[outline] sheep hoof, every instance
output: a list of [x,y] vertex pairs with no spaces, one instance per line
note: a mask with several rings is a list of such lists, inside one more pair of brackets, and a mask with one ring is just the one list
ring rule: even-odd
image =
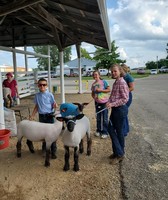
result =
[[79,149],[79,151],[81,154],[85,151],[83,149]]
[[87,154],[87,156],[90,156],[91,155],[91,151],[88,151]]
[[56,159],[58,157],[54,154],[51,154],[51,159]]
[[74,170],[75,172],[79,171],[79,166],[78,165],[74,165],[73,171]]
[[30,149],[31,154],[32,153],[35,153],[34,149]]
[[45,167],[49,167],[50,166],[50,162],[46,161],[45,162]]
[[17,157],[20,158],[21,157],[21,153],[17,153]]
[[67,171],[71,168],[68,166],[64,166],[63,170],[66,171]]

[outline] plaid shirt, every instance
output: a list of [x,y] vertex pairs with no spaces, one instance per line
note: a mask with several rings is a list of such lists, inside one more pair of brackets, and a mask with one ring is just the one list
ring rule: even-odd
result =
[[129,89],[127,84],[123,78],[124,77],[120,77],[119,79],[114,82],[110,97],[109,98],[109,102],[111,103],[112,107],[116,107],[121,106],[127,103],[127,102],[129,98]]

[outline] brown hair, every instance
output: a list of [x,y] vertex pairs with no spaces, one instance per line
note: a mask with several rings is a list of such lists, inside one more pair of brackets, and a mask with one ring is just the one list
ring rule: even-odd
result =
[[45,78],[41,78],[38,80],[38,85],[39,83],[39,82],[44,81],[47,83],[47,80]]
[[93,75],[94,77],[94,73],[98,73],[101,80],[102,80],[100,73],[98,70],[97,70],[93,71],[92,77]]
[[120,77],[124,77],[124,73],[125,75],[123,68],[120,66],[122,65],[120,65],[116,63],[117,64],[112,64],[110,68],[112,71],[112,68],[117,67],[119,69],[120,73]]

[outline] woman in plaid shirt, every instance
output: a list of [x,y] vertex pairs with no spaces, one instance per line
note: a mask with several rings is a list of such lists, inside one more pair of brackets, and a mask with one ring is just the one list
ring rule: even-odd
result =
[[124,75],[123,71],[120,65],[116,64],[112,64],[111,70],[112,78],[116,79],[113,85],[111,93],[109,100],[106,105],[107,108],[111,108],[111,113],[109,121],[108,130],[108,132],[111,138],[112,144],[113,154],[109,156],[111,160],[110,164],[116,164],[122,160],[123,160],[125,152],[124,150],[125,144],[125,142],[123,130],[124,122],[127,116],[128,112],[128,108],[126,104],[129,98],[129,90],[128,86],[123,77]]

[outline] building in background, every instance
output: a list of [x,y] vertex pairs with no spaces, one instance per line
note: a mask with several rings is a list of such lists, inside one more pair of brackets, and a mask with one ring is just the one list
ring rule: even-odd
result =
[[[93,72],[95,67],[96,67],[97,62],[92,60],[88,59],[82,57],[81,60],[81,65],[82,75],[87,75],[87,73],[89,73]],[[78,60],[77,58],[75,59],[70,61],[64,64],[68,65],[71,70],[73,70],[73,72],[79,74],[78,67]]]

